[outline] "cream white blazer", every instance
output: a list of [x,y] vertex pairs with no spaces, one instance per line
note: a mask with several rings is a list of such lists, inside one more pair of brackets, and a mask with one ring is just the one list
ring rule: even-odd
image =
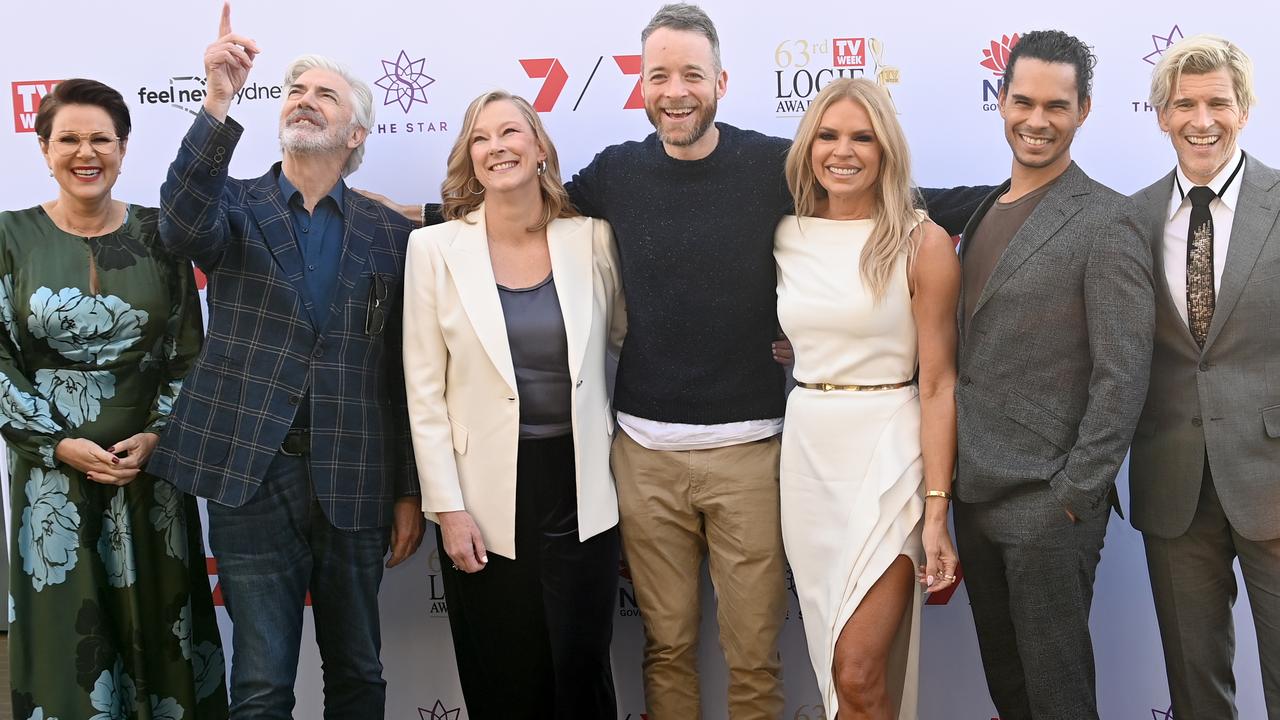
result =
[[[425,514],[435,522],[439,512],[467,510],[477,523],[488,551],[515,559],[516,476],[520,402],[501,303],[491,263],[483,205],[467,218],[413,231],[409,239],[404,286],[403,360],[412,438]],[[610,226],[602,220],[579,217],[554,220],[547,228],[550,261],[565,325],[572,390],[572,423],[576,462],[579,538],[584,541],[618,523],[617,498],[608,455],[614,424],[606,380],[606,354],[619,348],[626,327],[616,251]]]

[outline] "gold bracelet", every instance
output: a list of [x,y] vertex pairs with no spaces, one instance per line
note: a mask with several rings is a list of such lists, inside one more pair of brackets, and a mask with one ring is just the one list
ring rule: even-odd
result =
[[937,497],[950,501],[952,496],[950,492],[939,490],[927,490],[924,498]]

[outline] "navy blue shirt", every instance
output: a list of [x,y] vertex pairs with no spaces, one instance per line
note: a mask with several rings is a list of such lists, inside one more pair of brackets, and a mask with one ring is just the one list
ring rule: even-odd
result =
[[278,175],[278,186],[290,210],[296,239],[303,258],[304,279],[313,323],[318,330],[322,330],[329,317],[333,296],[337,285],[344,233],[343,206],[346,190],[346,184],[341,178],[326,195],[319,200],[311,214],[305,210],[302,193],[287,179],[282,169]]

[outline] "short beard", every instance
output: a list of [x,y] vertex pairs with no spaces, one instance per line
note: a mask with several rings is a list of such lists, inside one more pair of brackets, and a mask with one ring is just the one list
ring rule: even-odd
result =
[[711,105],[705,105],[695,110],[696,123],[687,135],[679,136],[672,136],[665,133],[661,125],[662,115],[662,108],[651,111],[646,106],[646,114],[657,132],[660,142],[675,147],[686,147],[694,144],[702,138],[714,123],[717,107],[716,102],[712,101]]
[[334,151],[345,148],[347,137],[357,124],[354,119],[344,128],[335,128],[331,126],[321,128],[313,126],[309,129],[287,123],[282,124],[279,133],[280,146],[284,152],[300,154],[316,154]]

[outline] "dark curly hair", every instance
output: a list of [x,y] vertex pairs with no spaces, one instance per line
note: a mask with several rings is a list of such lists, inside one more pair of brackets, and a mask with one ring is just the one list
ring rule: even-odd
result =
[[1021,36],[1011,51],[1004,72],[1002,88],[1008,88],[1012,82],[1017,61],[1024,57],[1036,59],[1051,63],[1060,63],[1072,65],[1075,69],[1078,98],[1078,102],[1082,105],[1091,95],[1093,72],[1097,59],[1089,47],[1077,38],[1059,30],[1041,30],[1029,32]]
[[116,135],[122,140],[127,139],[131,130],[131,123],[129,109],[120,93],[114,89],[98,81],[80,78],[75,78],[59,82],[52,91],[41,100],[35,122],[35,129],[38,136],[46,141],[49,139],[56,114],[66,105],[80,105],[95,106],[104,110],[112,120]]

